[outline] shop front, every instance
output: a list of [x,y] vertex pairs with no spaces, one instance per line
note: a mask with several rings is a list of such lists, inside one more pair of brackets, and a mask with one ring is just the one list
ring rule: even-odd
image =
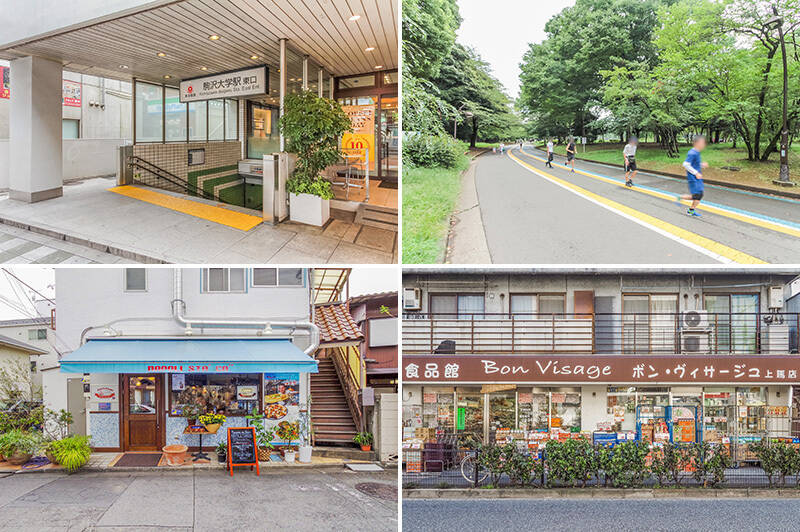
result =
[[403,413],[403,440],[416,443],[435,442],[451,434],[456,434],[463,446],[472,447],[480,443],[503,443],[522,440],[532,450],[550,439],[586,438],[597,443],[633,440],[654,444],[667,442],[688,444],[703,441],[731,446],[736,461],[744,462],[755,458],[748,450],[748,444],[766,437],[790,440],[791,401],[800,363],[795,356],[732,357],[728,356],[544,356],[445,356],[405,355],[403,359],[404,390]]
[[[96,450],[119,451],[158,451],[166,445],[183,444],[193,450],[201,448],[201,435],[186,430],[200,415],[208,413],[223,414],[226,422],[214,433],[202,435],[202,449],[209,449],[224,441],[227,427],[249,426],[248,416],[261,413],[266,427],[275,429],[298,421],[301,411],[308,408],[309,373],[317,373],[317,363],[287,339],[245,339],[209,338],[171,339],[91,339],[80,348],[62,358],[61,371],[84,374],[84,388],[87,401],[87,431]],[[295,444],[299,442],[276,439],[275,444]]]

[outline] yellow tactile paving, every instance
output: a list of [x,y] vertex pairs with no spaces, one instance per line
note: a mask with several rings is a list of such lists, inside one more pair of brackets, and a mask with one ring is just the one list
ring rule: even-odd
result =
[[238,229],[244,231],[249,231],[263,222],[262,218],[220,207],[206,204],[134,186],[119,186],[108,189],[112,192],[139,200],[165,208]]
[[601,196],[560,178],[536,168],[515,156],[509,150],[507,154],[511,159],[534,173],[579,195],[631,219],[637,220],[677,240],[706,251],[722,261],[743,264],[765,264],[765,261],[705,237],[678,227],[674,225]]

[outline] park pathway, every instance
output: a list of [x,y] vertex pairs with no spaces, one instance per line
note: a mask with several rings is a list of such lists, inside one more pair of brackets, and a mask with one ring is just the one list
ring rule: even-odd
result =
[[[701,219],[686,216],[686,206],[675,203],[675,197],[687,189],[683,181],[640,172],[633,189],[625,188],[622,169],[577,160],[575,174],[564,167],[563,158],[557,157],[552,169],[545,167],[543,153],[527,145],[522,151],[518,147],[503,155],[486,154],[478,159],[475,178],[478,200],[492,263],[605,264],[641,264],[800,263],[800,201],[708,185]],[[453,258],[464,257],[455,248]],[[453,263],[470,261],[453,259]]]

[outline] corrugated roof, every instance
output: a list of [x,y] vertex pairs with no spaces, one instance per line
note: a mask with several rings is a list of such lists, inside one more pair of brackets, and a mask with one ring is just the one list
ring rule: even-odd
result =
[[0,321],[0,327],[20,326],[31,325],[50,325],[52,319],[48,317],[41,317],[39,318],[31,318],[8,320],[4,320]]
[[8,336],[0,335],[0,345],[4,345],[12,348],[27,352],[30,354],[46,354],[49,352],[20,341],[9,337]]
[[363,340],[364,336],[360,329],[352,317],[346,304],[342,303],[335,303],[326,305],[319,305],[315,307],[315,324],[320,328],[321,336],[321,345],[344,342],[359,342]]

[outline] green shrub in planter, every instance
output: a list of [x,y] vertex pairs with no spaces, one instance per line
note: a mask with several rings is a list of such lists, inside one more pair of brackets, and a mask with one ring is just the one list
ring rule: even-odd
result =
[[452,168],[456,166],[460,157],[466,150],[466,144],[446,135],[429,135],[417,133],[405,135],[403,142],[403,164],[421,167],[437,167]]
[[778,441],[770,443],[767,439],[749,444],[749,449],[754,452],[759,461],[761,466],[768,478],[769,486],[772,487],[776,484],[776,480],[780,478],[780,485],[785,487],[785,477],[795,474],[800,470],[800,456],[796,450],[792,447],[787,445],[783,442]]
[[[732,459],[729,450],[721,446],[712,446],[709,457],[707,459],[705,469],[707,475],[710,475],[710,482],[712,487],[722,486],[726,480],[725,474],[727,469],[731,467],[732,463]],[[791,449],[792,453],[795,450]]]
[[508,475],[512,485],[523,487],[531,485],[535,479],[540,477],[542,465],[534,456],[520,452],[516,448],[513,444],[508,444],[502,448],[502,459],[504,472]]
[[640,486],[647,470],[646,465],[646,458],[649,451],[648,446],[631,441],[626,441],[615,446],[612,450],[606,474],[614,487],[636,487]]
[[478,454],[478,464],[489,473],[490,483],[490,487],[497,487],[500,478],[504,471],[504,452],[501,446],[491,444],[480,446]]
[[73,473],[85,465],[88,461],[91,454],[91,450],[88,436],[73,436],[55,441],[49,445],[49,449],[55,457],[58,463],[64,467],[69,473]]
[[610,446],[604,445],[599,445],[595,447],[594,470],[595,477],[599,485],[602,472],[604,479],[603,485],[608,487],[609,476],[605,473],[610,466],[611,455],[612,451]]
[[[280,120],[279,126],[282,134],[287,138],[287,151],[298,155],[297,163],[292,176],[287,182],[286,187],[288,192],[296,194],[312,194],[325,199],[334,198],[330,183],[321,177],[321,173],[325,168],[338,162],[341,157],[339,142],[343,134],[352,130],[351,121],[338,103],[333,100],[322,98],[308,90],[301,93],[287,95],[284,102],[284,115]],[[374,154],[369,155],[374,159]]]
[[584,438],[578,439],[568,439],[562,443],[551,439],[546,445],[546,461],[549,475],[548,479],[557,480],[566,484],[575,486],[579,483],[583,487],[596,470],[595,451],[593,445]]

